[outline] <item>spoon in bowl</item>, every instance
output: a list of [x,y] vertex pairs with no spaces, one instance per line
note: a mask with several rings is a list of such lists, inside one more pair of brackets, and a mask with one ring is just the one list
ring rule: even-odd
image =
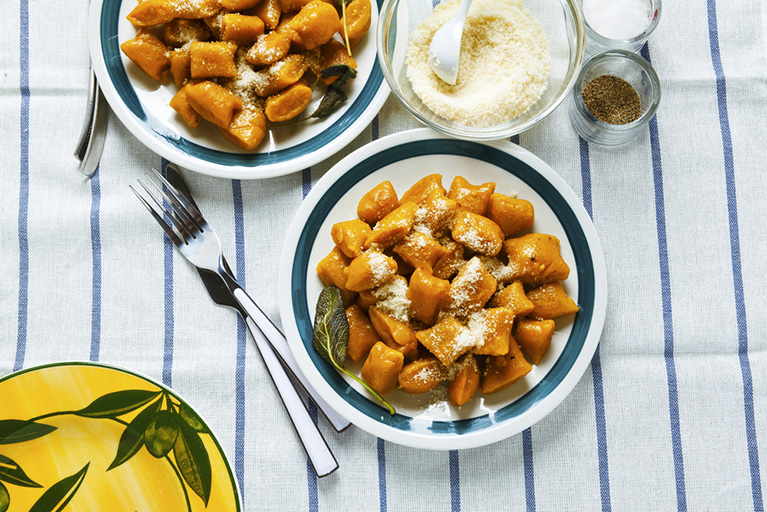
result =
[[465,22],[472,0],[462,0],[454,15],[441,27],[436,31],[429,47],[429,62],[433,71],[443,81],[450,85],[455,85],[457,77],[462,35]]

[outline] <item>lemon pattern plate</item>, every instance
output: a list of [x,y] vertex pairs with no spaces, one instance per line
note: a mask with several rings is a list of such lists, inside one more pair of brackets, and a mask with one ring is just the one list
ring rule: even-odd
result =
[[90,363],[61,363],[28,369],[0,378],[0,512],[28,511],[42,512],[63,510],[85,511],[123,510],[134,511],[241,511],[236,481],[220,445],[199,415],[182,399],[168,388],[145,377],[112,367]]

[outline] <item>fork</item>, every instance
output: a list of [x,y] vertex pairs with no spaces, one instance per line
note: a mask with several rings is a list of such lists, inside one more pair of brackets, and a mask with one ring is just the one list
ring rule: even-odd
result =
[[[319,477],[327,476],[339,467],[335,458],[280,361],[263,332],[259,328],[253,320],[264,314],[259,310],[253,312],[254,303],[224,265],[222,245],[217,235],[207,223],[199,210],[180,193],[159,173],[153,169],[154,173],[166,187],[168,195],[151,178],[147,179],[169,206],[170,210],[140,179],[139,183],[151,202],[132,186],[132,190],[184,256],[199,269],[215,272],[223,279],[237,301],[248,313],[246,323],[287,412],[311,463]],[[163,216],[171,221],[164,220]]]

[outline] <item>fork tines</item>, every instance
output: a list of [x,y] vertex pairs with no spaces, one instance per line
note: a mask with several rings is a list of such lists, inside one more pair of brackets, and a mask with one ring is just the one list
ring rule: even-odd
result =
[[[159,198],[141,179],[137,179],[144,192],[143,194],[130,185],[129,187],[153,216],[173,242],[177,245],[186,244],[188,239],[196,239],[198,233],[204,232],[203,226],[205,222],[200,212],[188,198],[169,183],[155,168],[151,169],[165,187],[160,187],[148,174],[145,178],[159,194]],[[151,201],[147,200],[145,196],[149,196]],[[163,188],[165,188],[169,193],[164,192]]]

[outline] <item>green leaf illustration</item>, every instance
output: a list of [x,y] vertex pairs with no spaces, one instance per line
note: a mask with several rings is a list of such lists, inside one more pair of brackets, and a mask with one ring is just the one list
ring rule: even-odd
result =
[[13,444],[32,440],[46,435],[56,429],[56,427],[32,421],[10,419],[0,421],[0,445],[9,444]]
[[126,414],[139,408],[145,405],[161,394],[161,391],[135,390],[122,390],[124,391],[113,392],[98,398],[85,408],[75,412],[74,414],[85,417],[96,418],[113,418]]
[[114,459],[106,471],[109,471],[125,463],[139,451],[143,444],[144,433],[148,424],[159,409],[162,401],[159,399],[153,403],[141,412],[129,423],[121,436],[118,446],[117,452]]
[[83,481],[87,472],[90,463],[88,463],[77,473],[63,479],[48,489],[37,501],[32,507],[29,512],[61,512],[71,500],[79,488]]
[[0,481],[0,512],[5,512],[8,510],[10,503],[10,497],[8,492],[5,486]]
[[41,486],[29,478],[18,464],[10,458],[0,455],[0,480],[4,481],[11,484],[24,487],[40,488]]
[[183,422],[179,422],[179,434],[173,448],[173,452],[180,471],[184,479],[192,490],[202,499],[207,507],[210,495],[212,475],[210,460],[202,440],[194,429]]
[[150,454],[157,458],[161,458],[166,456],[171,451],[178,436],[180,416],[167,410],[162,410],[155,414],[147,426],[144,433],[144,443]]
[[182,402],[179,407],[179,412],[181,417],[184,421],[198,432],[203,433],[209,433],[209,431],[195,411],[190,408],[189,406]]

